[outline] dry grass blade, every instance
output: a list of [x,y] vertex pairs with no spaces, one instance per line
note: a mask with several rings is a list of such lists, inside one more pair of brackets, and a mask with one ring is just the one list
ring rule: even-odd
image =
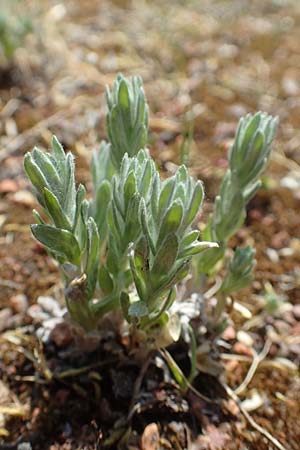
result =
[[251,381],[254,376],[257,369],[259,365],[266,357],[270,349],[272,342],[269,340],[267,340],[261,352],[258,355],[255,351],[252,363],[243,382],[234,391],[235,395],[240,395],[247,387]]
[[273,436],[264,428],[258,424],[257,423],[246,410],[241,404],[241,403],[238,397],[235,393],[228,385],[224,384],[224,388],[225,388],[227,393],[230,397],[237,405],[240,411],[251,426],[254,429],[264,436],[271,443],[279,450],[290,450],[284,446]]

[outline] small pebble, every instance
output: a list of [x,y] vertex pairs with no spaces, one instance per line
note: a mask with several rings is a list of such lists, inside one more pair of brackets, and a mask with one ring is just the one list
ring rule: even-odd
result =
[[275,249],[279,249],[288,246],[289,239],[289,235],[287,231],[286,230],[282,230],[273,236],[271,242],[271,246]]
[[25,313],[25,312],[28,308],[28,301],[26,295],[22,294],[18,294],[10,298],[10,305],[14,312],[19,313]]
[[254,341],[250,334],[249,334],[242,330],[241,330],[237,332],[237,338],[240,343],[244,344],[248,347],[252,347],[254,343]]
[[13,192],[17,192],[19,188],[18,184],[15,180],[9,179],[5,179],[0,182],[0,192],[3,193]]
[[159,443],[160,437],[158,427],[156,423],[150,423],[150,424],[146,426],[143,432],[141,439],[141,449],[144,450],[158,450],[159,448]]
[[20,205],[21,205],[32,208],[36,205],[36,201],[32,193],[26,190],[20,190],[11,195],[10,200],[14,203]]
[[236,337],[236,332],[233,326],[228,326],[224,331],[222,335],[222,339],[226,340],[226,341],[235,339]]
[[253,356],[253,350],[243,343],[239,342],[236,342],[233,346],[233,352],[240,355],[251,356]]

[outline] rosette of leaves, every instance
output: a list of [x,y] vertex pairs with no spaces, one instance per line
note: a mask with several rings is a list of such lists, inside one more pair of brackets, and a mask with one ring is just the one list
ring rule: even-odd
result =
[[77,190],[75,186],[74,163],[74,156],[70,153],[66,154],[55,136],[52,141],[52,153],[46,153],[36,148],[25,155],[24,166],[30,180],[35,189],[37,198],[43,209],[44,215],[50,224],[46,222],[36,210],[32,211],[38,223],[30,227],[35,238],[44,245],[61,266],[65,276],[66,286],[66,295],[69,311],[74,319],[86,327],[90,328],[94,322],[93,318],[88,306],[88,302],[93,296],[97,282],[99,259],[99,236],[97,226],[93,218],[89,216],[89,203],[85,198],[85,187],[80,184]]
[[147,143],[148,129],[148,107],[144,92],[142,79],[138,76],[134,76],[130,79],[126,79],[120,73],[113,84],[111,92],[106,86],[106,98],[108,109],[106,120],[107,132],[111,145],[111,150],[112,160],[118,170],[124,155],[126,152],[129,157],[136,155],[140,149],[144,149]]
[[141,328],[146,330],[151,326],[158,323],[165,325],[169,319],[168,311],[175,299],[176,295],[175,285],[188,274],[190,261],[193,256],[217,244],[198,241],[200,231],[192,229],[192,225],[200,209],[203,198],[203,190],[201,182],[193,180],[188,174],[185,166],[181,166],[174,176],[162,182],[157,174],[155,175],[149,200],[142,198],[139,207],[139,219],[141,230],[140,236],[130,251],[130,265],[139,300],[130,302],[128,296],[123,295],[122,304],[125,316],[130,321],[138,324]]
[[255,194],[261,185],[260,176],[269,161],[271,150],[271,145],[275,135],[278,123],[278,119],[271,116],[265,113],[259,112],[254,115],[249,114],[240,120],[236,133],[234,141],[229,153],[229,167],[224,176],[221,186],[220,191],[215,200],[213,213],[203,233],[203,239],[215,241],[219,242],[219,248],[209,250],[198,258],[197,264],[198,272],[209,274],[215,266],[218,261],[224,257],[227,241],[242,225],[246,216],[246,206],[249,201]]

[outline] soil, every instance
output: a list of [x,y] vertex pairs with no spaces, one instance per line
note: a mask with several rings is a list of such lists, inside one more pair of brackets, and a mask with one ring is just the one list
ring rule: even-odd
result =
[[[27,37],[23,48],[18,49],[9,68],[4,68],[0,75],[0,342],[0,449],[28,448],[18,444],[29,442],[33,449],[87,449],[118,448],[138,449],[245,450],[300,450],[300,215],[300,49],[300,3],[296,0],[241,0],[107,1],[70,0],[61,2],[26,0],[26,11],[32,18],[34,32]],[[159,355],[152,359],[135,398],[133,394],[141,368],[128,355],[128,344],[107,327],[99,345],[88,351],[94,343],[80,339],[73,343],[69,326],[63,326],[48,340],[36,333],[41,321],[52,318],[36,301],[41,296],[52,297],[62,303],[61,283],[56,265],[30,234],[31,212],[36,203],[23,171],[23,154],[34,145],[47,149],[53,132],[76,155],[77,179],[91,188],[88,169],[91,152],[105,136],[105,114],[104,85],[112,82],[117,72],[142,75],[151,112],[149,141],[152,154],[165,174],[172,173],[182,159],[183,135],[193,123],[193,137],[189,143],[190,172],[205,182],[206,202],[200,222],[205,222],[226,165],[226,156],[239,118],[248,112],[263,110],[280,117],[280,125],[271,163],[263,179],[263,187],[249,204],[245,225],[231,241],[232,246],[250,244],[256,247],[257,263],[254,283],[235,297],[237,307],[230,312],[229,324],[222,337],[220,359],[225,370],[219,378],[201,373],[194,382],[194,388],[182,393]],[[268,347],[238,398],[231,392],[243,384],[249,369],[268,343]],[[188,370],[184,349],[177,346],[169,350],[184,370]]]

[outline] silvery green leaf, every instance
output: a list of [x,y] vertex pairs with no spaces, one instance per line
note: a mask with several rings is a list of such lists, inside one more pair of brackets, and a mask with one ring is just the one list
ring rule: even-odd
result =
[[185,218],[184,223],[185,227],[186,227],[191,224],[194,220],[196,216],[199,211],[202,201],[203,197],[203,189],[202,184],[198,181],[195,185],[193,192],[193,194],[189,204],[188,209],[185,213]]
[[86,193],[85,187],[81,184],[78,187],[76,194],[75,211],[74,221],[73,224],[72,231],[75,232],[78,223],[79,217],[80,219],[81,207],[82,203],[85,197]]
[[38,224],[43,224],[45,223],[40,215],[37,210],[33,209],[32,213]]
[[198,273],[203,273],[209,275],[210,273],[217,263],[219,261],[223,258],[225,253],[225,247],[220,245],[218,248],[214,248],[208,249],[204,252],[199,254],[197,258],[197,265]]
[[47,225],[31,225],[31,230],[35,238],[38,240],[53,252],[65,257],[67,261],[77,265],[79,264],[80,253],[80,249],[77,241],[71,232],[61,229],[55,228],[51,226]]
[[99,185],[105,180],[110,181],[115,172],[114,166],[111,160],[111,147],[109,143],[102,141],[98,150],[93,151],[91,163],[91,170],[94,188],[95,191],[97,191]]
[[44,198],[46,206],[52,218],[54,223],[58,228],[62,228],[70,231],[71,229],[71,225],[68,219],[64,213],[61,207],[57,198],[49,189],[45,188],[44,189]]
[[163,182],[162,187],[159,198],[158,209],[160,216],[161,217],[164,213],[171,203],[173,195],[173,193],[175,189],[175,181],[174,177],[168,179]]
[[141,226],[145,237],[146,238],[152,253],[154,255],[156,251],[155,247],[150,231],[147,218],[147,214],[146,205],[144,199],[142,198],[140,202],[139,214]]
[[243,191],[243,195],[245,204],[246,204],[253,198],[256,193],[260,188],[262,184],[261,180],[257,180],[254,184],[251,185]]
[[114,203],[112,201],[108,210],[108,217],[107,215],[109,229],[111,233],[116,237],[114,238],[121,238],[123,235],[123,221]]
[[181,165],[178,169],[176,173],[176,177],[179,184],[181,182],[183,183],[187,182],[189,176],[188,173],[187,169],[185,165]]
[[247,155],[248,146],[249,146],[251,140],[255,133],[258,128],[261,118],[261,113],[257,113],[253,116],[249,115],[246,117],[245,126],[243,133],[243,138],[242,143],[243,153],[240,158],[240,164],[242,161],[242,156],[244,159]]
[[255,250],[249,246],[244,248],[237,247],[235,251],[233,259],[229,262],[227,274],[223,282],[221,287],[221,291],[227,295],[229,295],[233,292],[237,291],[247,286],[251,282],[252,278],[252,274],[255,263]]
[[124,184],[126,180],[125,176],[123,179],[123,177],[118,180],[116,176],[114,176],[112,182],[112,200],[116,207],[123,220],[125,220],[125,212],[124,207],[125,209],[124,200]]
[[128,209],[128,205],[132,197],[136,192],[137,188],[136,183],[136,179],[135,175],[133,171],[131,171],[128,175],[125,182],[124,187],[124,208],[126,212]]
[[188,246],[193,243],[193,242],[198,240],[200,233],[200,231],[198,230],[192,230],[187,234],[185,235],[180,244],[181,248],[184,248]]
[[178,258],[186,258],[194,255],[204,251],[205,250],[218,247],[218,244],[214,242],[206,242],[196,241],[181,250],[178,255]]
[[43,174],[46,180],[50,190],[52,190],[60,199],[62,195],[60,188],[61,183],[59,175],[56,168],[47,154],[36,148],[34,148],[31,154],[33,159]]
[[43,199],[43,191],[44,187],[50,188],[46,179],[44,175],[38,166],[33,159],[31,153],[27,152],[24,158],[24,167],[27,174],[31,182],[35,188],[40,194],[42,199]]
[[89,211],[90,207],[88,200],[84,199],[81,203],[80,212],[80,220],[78,220],[78,229],[76,235],[78,239],[80,246],[81,249],[84,249],[86,246],[87,231],[86,228],[89,215]]
[[75,171],[74,158],[72,154],[68,152],[66,159],[66,176],[64,190],[64,201],[62,207],[72,224],[74,222],[75,210],[76,200],[75,177]]
[[114,275],[118,274],[119,269],[120,257],[117,250],[116,246],[116,242],[114,238],[110,235],[108,242],[108,248],[106,258],[106,265],[109,271],[112,275]]
[[149,191],[149,189],[151,185],[153,173],[152,170],[152,165],[150,160],[148,160],[145,165],[143,173],[140,179],[139,191],[142,196],[145,197]]
[[148,315],[149,314],[149,310],[148,309],[147,304],[142,301],[136,301],[130,305],[128,311],[128,315],[134,317],[140,318]]
[[243,165],[237,173],[242,187],[246,187],[249,182],[254,181],[259,176],[260,172],[263,167],[264,156],[263,151],[265,142],[264,141],[264,137],[263,133],[258,130],[253,137],[251,145],[251,150],[245,158]]
[[103,291],[105,295],[108,295],[112,293],[114,286],[113,280],[110,274],[107,269],[104,265],[101,265],[99,269],[98,278],[99,284],[102,291]]
[[98,187],[95,201],[93,209],[93,216],[97,225],[101,243],[105,239],[107,231],[107,213],[108,207],[111,197],[111,185],[109,181],[105,180],[104,179]]
[[129,242],[134,241],[139,237],[141,227],[139,219],[139,215],[141,198],[139,194],[135,193],[131,198],[129,202],[126,217],[124,232],[124,241],[126,242],[126,246]]
[[183,215],[183,206],[181,200],[176,200],[166,211],[162,220],[159,232],[159,236],[157,242],[157,246],[160,246],[161,243],[166,236],[171,233],[175,233],[180,227]]
[[151,275],[156,286],[158,281],[163,275],[167,275],[172,268],[176,260],[178,252],[178,239],[174,233],[169,233],[161,244],[156,254],[154,259],[153,264],[151,271]]
[[125,79],[121,79],[120,83],[119,84],[118,99],[118,103],[121,109],[125,110],[128,114],[127,118],[130,119],[131,119],[130,108],[130,101],[127,83],[126,83]]
[[147,273],[149,269],[148,264],[149,266],[148,260],[147,253],[147,245],[144,239],[143,242],[145,248],[141,249],[141,240],[137,249],[131,249],[129,253],[130,267],[137,291],[141,300],[147,301],[148,294],[147,285]]
[[65,153],[61,144],[58,140],[56,136],[54,136],[53,135],[51,145],[52,143],[52,148],[56,162],[57,168],[61,177],[64,178],[66,174],[65,170],[66,168],[66,157]]
[[221,196],[216,203],[216,210],[218,210],[218,204],[220,212],[216,217],[215,229],[217,237],[219,241],[223,241],[227,239],[235,233],[240,227],[244,221],[246,214],[243,198],[241,192],[237,191],[238,192],[233,193],[231,202],[228,202],[223,205]]
[[160,188],[161,183],[160,180],[159,175],[155,172],[154,177],[152,191],[150,200],[152,217],[154,222],[157,223],[158,221],[158,203]]
[[93,218],[89,217],[87,224],[87,258],[85,271],[87,275],[87,288],[88,296],[90,299],[94,292],[96,286],[98,274],[99,258],[99,236],[97,226]]

